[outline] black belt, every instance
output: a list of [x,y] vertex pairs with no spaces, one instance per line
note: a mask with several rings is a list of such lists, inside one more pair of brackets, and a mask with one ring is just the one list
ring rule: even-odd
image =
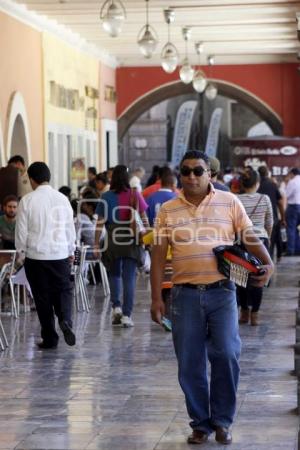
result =
[[193,284],[189,283],[177,284],[173,285],[176,287],[182,287],[194,289],[205,290],[220,288],[221,287],[231,285],[232,283],[231,281],[227,279],[224,279],[213,283],[207,284]]

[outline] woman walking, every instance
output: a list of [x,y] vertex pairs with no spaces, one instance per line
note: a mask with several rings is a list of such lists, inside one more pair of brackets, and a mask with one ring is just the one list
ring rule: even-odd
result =
[[[96,253],[100,251],[100,238],[104,224],[107,231],[105,243],[105,250],[102,254],[102,259],[108,270],[111,295],[112,311],[112,324],[117,325],[121,324],[125,327],[132,327],[134,324],[131,317],[134,302],[136,283],[136,272],[141,254],[141,248],[138,241],[133,237],[133,233],[132,221],[139,215],[146,227],[149,223],[145,213],[147,205],[140,193],[130,187],[127,167],[123,165],[119,165],[114,168],[111,181],[110,190],[104,193],[98,204],[96,211],[98,218],[95,236],[95,247]],[[133,210],[137,211],[133,215]]]
[[[272,207],[270,199],[267,195],[257,193],[259,185],[259,176],[257,172],[250,167],[247,167],[241,177],[241,185],[244,193],[238,196],[244,206],[247,213],[253,224],[253,228],[256,234],[267,248],[269,248],[269,240],[271,236],[273,224],[273,216]],[[245,288],[237,287],[237,296],[239,304],[241,308],[239,324],[244,324],[250,322],[252,326],[258,325],[258,313],[262,300],[263,292],[263,288],[249,285]],[[252,304],[251,313],[249,307]]]

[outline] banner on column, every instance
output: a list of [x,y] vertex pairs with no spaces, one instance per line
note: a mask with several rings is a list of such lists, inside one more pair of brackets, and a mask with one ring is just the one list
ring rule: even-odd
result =
[[213,113],[211,117],[209,128],[208,135],[206,143],[205,152],[208,156],[213,157],[215,157],[217,152],[218,142],[222,115],[223,111],[222,108],[216,108]]
[[173,139],[172,152],[172,157],[171,162],[173,167],[178,166],[184,154],[187,150],[193,118],[197,104],[197,102],[193,100],[182,103],[177,113],[175,126]]

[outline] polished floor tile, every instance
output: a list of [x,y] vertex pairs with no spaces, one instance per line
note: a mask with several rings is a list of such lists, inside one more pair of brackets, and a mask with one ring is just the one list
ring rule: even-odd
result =
[[[34,312],[24,314],[17,320],[8,316],[3,316],[3,322],[9,338],[10,348],[0,354],[0,450],[86,450],[185,450],[191,448],[185,441],[190,431],[183,396],[177,381],[177,367],[170,334],[150,322],[149,307],[150,302],[148,278],[141,276],[138,281],[137,300],[134,312],[135,328],[111,327],[109,300],[103,298],[101,287],[89,287],[93,307],[90,313],[74,313],[74,322],[78,344],[72,348],[66,346],[61,336],[58,349],[50,351],[41,351],[34,344],[39,338],[39,325]],[[259,327],[241,326],[243,349],[241,360],[241,377],[238,397],[236,418],[233,428],[234,441],[230,448],[234,450],[296,450],[299,418],[295,413],[297,383],[290,373],[293,368],[293,346],[295,339],[295,309],[298,303],[298,279],[300,271],[300,258],[284,258],[278,267],[270,288],[266,289],[261,314],[261,323]],[[213,435],[201,449],[223,449],[215,440]]]

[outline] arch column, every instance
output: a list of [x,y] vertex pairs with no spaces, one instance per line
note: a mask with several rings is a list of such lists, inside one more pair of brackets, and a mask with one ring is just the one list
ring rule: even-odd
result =
[[14,139],[14,132],[18,131],[24,135],[20,137],[24,140],[24,151],[20,152],[21,156],[23,156],[26,164],[28,165],[31,161],[31,153],[30,138],[28,118],[24,99],[20,92],[14,92],[11,97],[8,109],[8,115],[7,113],[8,121],[6,137],[6,152],[7,160],[13,155],[12,150],[13,152],[12,146]]
[[2,129],[1,120],[0,121],[0,165],[1,167],[5,165],[6,164],[5,153],[4,142]]
[[[195,93],[192,84],[185,85],[180,81],[175,81],[161,86],[140,97],[125,110],[118,119],[118,134],[120,141],[130,126],[135,122],[140,115],[158,103],[176,96]],[[235,84],[216,79],[210,79],[209,82],[213,82],[218,87],[218,94],[244,103],[262,118],[262,120],[266,121],[274,133],[278,135],[282,134],[282,119],[272,108],[255,95]]]

